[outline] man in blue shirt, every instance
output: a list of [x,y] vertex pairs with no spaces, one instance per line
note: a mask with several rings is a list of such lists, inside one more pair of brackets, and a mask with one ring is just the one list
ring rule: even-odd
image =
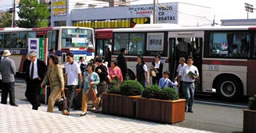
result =
[[177,82],[175,81],[176,82],[172,82],[169,78],[170,73],[166,71],[163,73],[163,77],[159,80],[159,87],[162,88],[168,88],[170,86],[174,86],[172,87],[176,86],[175,87],[177,86]]

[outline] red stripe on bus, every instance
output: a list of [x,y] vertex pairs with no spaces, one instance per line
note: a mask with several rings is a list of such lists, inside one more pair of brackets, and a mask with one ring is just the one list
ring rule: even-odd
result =
[[32,31],[39,31],[52,30],[54,28],[52,27],[48,27],[46,28],[32,28]]
[[249,30],[256,30],[256,27],[249,27]]
[[203,64],[219,65],[227,65],[242,66],[248,66],[250,63],[247,61],[230,61],[224,60],[226,61],[222,60],[203,60]]
[[101,30],[96,30],[96,39],[112,39],[113,35],[113,33],[111,29],[103,29]]

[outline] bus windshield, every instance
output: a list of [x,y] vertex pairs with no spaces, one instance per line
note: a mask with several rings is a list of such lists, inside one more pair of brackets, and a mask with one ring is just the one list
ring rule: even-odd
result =
[[68,47],[71,48],[69,47],[82,48],[87,48],[93,45],[92,38],[92,30],[86,29],[63,29],[62,34],[62,48]]

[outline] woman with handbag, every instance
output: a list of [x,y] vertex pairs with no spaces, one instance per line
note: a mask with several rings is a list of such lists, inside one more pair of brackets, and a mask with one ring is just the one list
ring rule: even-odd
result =
[[92,100],[94,105],[94,109],[92,110],[98,111],[99,107],[99,99],[96,94],[97,94],[97,86],[100,82],[100,79],[97,73],[92,71],[94,70],[94,65],[90,63],[89,63],[87,68],[88,70],[88,72],[85,71],[83,75],[83,80],[81,89],[82,88],[83,88],[82,99],[82,114],[79,116],[85,116],[87,113],[87,108],[88,100]]
[[[48,107],[47,112],[53,112],[54,105],[56,100],[59,99],[61,99],[62,95],[64,95],[64,80],[62,68],[58,65],[59,61],[58,62],[58,57],[54,55],[51,55],[49,58],[49,64],[50,64],[48,68],[47,73],[41,85],[41,87],[42,87],[48,83],[50,84],[51,92],[51,93],[48,99]],[[69,112],[65,109],[61,112],[65,115],[69,115]]]
[[163,67],[163,63],[160,62],[161,57],[160,55],[156,55],[155,57],[155,61],[153,63],[152,61],[151,72],[152,80],[153,84],[157,84],[158,86],[159,81],[162,77]]

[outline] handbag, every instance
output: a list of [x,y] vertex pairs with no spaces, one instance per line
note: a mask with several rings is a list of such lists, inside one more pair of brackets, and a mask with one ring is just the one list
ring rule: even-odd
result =
[[60,100],[58,102],[58,107],[59,111],[65,111],[63,110],[68,109],[68,102],[66,96],[65,98],[65,94],[66,93],[62,92],[62,96]]
[[156,71],[153,69],[151,69],[151,75],[152,77],[156,77]]

